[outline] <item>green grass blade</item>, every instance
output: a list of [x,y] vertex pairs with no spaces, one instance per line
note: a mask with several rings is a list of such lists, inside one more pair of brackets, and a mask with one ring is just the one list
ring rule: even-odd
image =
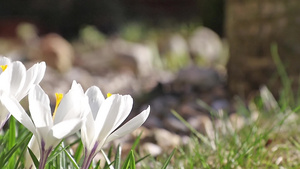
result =
[[4,164],[8,161],[19,147],[24,144],[24,142],[28,141],[30,138],[31,134],[29,134],[26,139],[24,139],[17,143],[6,153],[5,152],[4,158],[5,156],[3,163]]
[[55,166],[58,168],[65,168],[62,166],[63,158],[63,153],[62,155],[63,151],[63,141],[58,148],[59,153],[58,154],[55,158],[56,159],[52,162],[55,162]]
[[5,154],[4,153],[0,155],[0,166],[4,166],[4,162],[5,156],[4,157]]
[[81,157],[83,153],[82,154],[84,146],[83,145],[81,141],[79,141],[79,144],[75,152],[74,157],[75,160],[78,164],[80,161]]
[[29,153],[36,168],[40,167],[39,166],[39,161],[38,160],[34,154],[31,150],[32,149],[28,148]]
[[128,169],[128,168],[130,165],[130,156],[127,156],[127,157],[123,164],[122,169]]
[[291,111],[296,113],[300,110],[300,106],[298,106]]
[[[105,158],[110,159],[111,159],[112,155],[112,153],[113,147],[111,146],[107,155],[103,152],[101,153],[106,155],[103,156],[105,156]],[[107,160],[106,160],[104,168],[105,169],[109,168],[111,164],[109,164]],[[101,149],[101,151],[102,151],[102,150]]]
[[166,169],[170,162],[170,161],[174,154],[176,149],[173,149],[173,150],[168,158],[165,162],[163,166],[162,165],[162,169]]
[[149,154],[145,156],[136,161],[136,164],[140,162],[150,156],[152,155]]
[[136,168],[135,163],[134,153],[133,150],[131,150],[124,162],[122,168],[123,169],[127,169],[131,168],[129,169],[134,169]]
[[213,148],[211,145],[210,141],[202,134],[199,132],[194,128],[184,119],[174,110],[171,110],[172,114],[177,118],[187,127],[188,127],[191,132],[195,134],[198,138],[202,140],[203,142],[204,143]]
[[283,86],[283,93],[281,93],[280,103],[282,104],[282,110],[284,110],[289,106],[294,105],[294,98],[292,88],[292,81],[289,77],[287,72],[286,71],[282,61],[281,60],[278,52],[278,48],[277,44],[273,43],[272,45],[271,43],[271,55],[276,66],[281,82]]
[[98,168],[100,169],[100,161],[101,163],[100,159],[96,164],[95,169],[99,169]]
[[21,160],[24,155],[24,153],[27,149],[27,146],[29,142],[32,135],[31,133],[28,133],[28,134],[27,138],[28,136],[27,140],[25,139],[24,138],[25,141],[23,145],[24,145],[22,149],[19,157],[16,163],[14,168],[19,168],[18,165],[20,164]]
[[121,163],[121,154],[122,150],[120,144],[119,144],[117,148],[117,150],[114,162],[114,168],[116,169],[120,169]]
[[56,156],[57,158],[60,154],[61,153],[65,150],[69,148],[70,146],[69,145],[65,147],[61,148],[63,147],[60,147],[62,143],[62,140],[59,145],[58,143],[58,147],[57,145],[56,147],[52,152],[50,156],[48,158],[46,164],[47,164],[52,161],[56,159]]
[[204,109],[208,110],[210,114],[214,117],[217,115],[218,115],[218,111],[212,108],[206,103],[203,101],[199,99],[197,100],[197,104],[204,108]]
[[69,152],[64,149],[64,151],[70,161],[72,162],[74,168],[75,167],[77,169],[79,169],[80,168],[76,162],[76,160],[71,156],[73,155],[69,154]]
[[[9,135],[8,148],[10,149],[15,145],[16,141],[16,121],[14,117],[12,116],[10,117],[9,126]],[[8,166],[9,168],[13,168],[15,164],[15,156],[16,155],[12,154],[9,161]]]
[[143,132],[141,132],[135,140],[131,148],[131,150],[134,150],[134,152],[141,139],[141,136]]
[[8,138],[8,132],[5,133],[3,134],[5,135],[0,135],[0,150],[1,148],[0,153],[0,166],[4,166],[4,161],[6,152],[4,150],[5,146],[6,148],[7,142],[8,139],[5,138]]
[[130,169],[135,169],[136,167],[135,163],[135,159],[133,150],[131,150],[129,157],[130,155]]
[[123,164],[122,169],[128,169],[130,166],[130,153],[126,158]]
[[[113,163],[110,162],[109,158],[101,148],[101,153],[102,153],[106,160],[107,165],[108,163],[107,167],[111,168],[109,169],[114,169],[112,165]],[[112,147],[111,146],[111,148],[112,148]]]
[[16,139],[16,122],[13,116],[11,118],[10,116],[9,127],[9,138],[8,147],[9,149],[13,147],[15,145]]

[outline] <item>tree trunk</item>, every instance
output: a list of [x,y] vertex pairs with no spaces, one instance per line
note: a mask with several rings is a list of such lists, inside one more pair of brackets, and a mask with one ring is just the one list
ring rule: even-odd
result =
[[300,71],[300,1],[296,0],[282,1],[284,0],[227,0],[226,9],[226,19],[225,23],[226,35],[228,39],[230,47],[230,58],[227,65],[228,71],[228,86],[232,94],[237,94],[246,98],[251,93],[259,88],[263,84],[267,84],[273,92],[278,93],[280,87],[276,67],[272,58],[270,49],[273,42],[277,44],[280,57],[291,79],[298,81],[298,75]]

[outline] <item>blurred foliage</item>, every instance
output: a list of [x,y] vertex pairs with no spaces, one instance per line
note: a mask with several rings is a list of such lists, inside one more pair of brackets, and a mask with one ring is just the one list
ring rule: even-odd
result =
[[122,30],[121,28],[120,35],[121,37],[127,40],[134,42],[138,42],[143,41],[141,40],[148,38],[146,37],[150,35],[145,32],[149,32],[145,26],[141,24],[135,23],[130,23],[132,24],[127,24],[125,27],[124,25]]
[[95,26],[87,25],[82,29],[80,30],[79,35],[80,40],[82,40],[87,46],[91,46],[92,48],[96,48],[100,46],[104,43],[105,43],[106,37],[105,35],[98,30]]
[[[196,53],[191,54],[191,38],[196,35],[194,33],[203,27],[199,23],[183,24],[175,26],[155,27],[146,24],[135,22],[130,22],[130,23],[123,25],[119,32],[112,36],[108,36],[101,32],[96,26],[88,25],[82,28],[79,32],[80,32],[78,40],[80,41],[79,44],[73,42],[77,51],[80,51],[80,53],[98,49],[107,45],[107,42],[119,38],[129,43],[142,45],[150,49],[153,57],[153,65],[158,68],[164,70],[168,70],[175,72],[190,64],[195,64],[203,67],[221,65],[224,67],[227,61],[228,55],[228,48],[225,41],[219,40],[223,48],[217,60],[212,61],[206,59],[209,58]],[[211,51],[210,46],[206,47],[205,43],[203,48]],[[208,44],[213,46],[213,43],[208,42]],[[217,34],[215,35],[219,38]]]

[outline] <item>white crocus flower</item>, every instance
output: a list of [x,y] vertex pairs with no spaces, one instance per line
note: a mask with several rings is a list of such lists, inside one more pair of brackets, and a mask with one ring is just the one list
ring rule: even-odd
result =
[[[36,64],[26,71],[26,69],[24,65],[20,62],[19,61],[11,62],[8,58],[0,56],[0,96],[1,98],[4,92],[8,95],[12,95],[10,96],[15,97],[18,102],[24,98],[28,93],[30,89],[33,85],[39,84],[43,77],[44,77],[46,66],[44,62],[38,63]],[[1,129],[10,116],[10,114],[3,104],[4,103],[0,102],[0,129]]]
[[145,110],[122,126],[120,126],[128,116],[132,110],[133,102],[133,98],[129,95],[124,95],[114,94],[105,99],[98,87],[92,86],[85,92],[89,99],[90,111],[85,122],[81,130],[81,137],[83,144],[85,148],[85,158],[81,169],[87,169],[96,153],[99,152],[104,144],[113,140],[121,137],[133,131],[142,125],[145,121],[149,115],[150,111],[150,106]]
[[[85,95],[82,88],[80,84],[79,84],[74,81],[70,90],[64,97],[57,97],[57,103],[52,117],[51,113],[50,104],[49,98],[41,88],[39,85],[34,86],[30,91],[28,95],[29,107],[31,118],[30,118],[15,98],[5,99],[1,100],[14,117],[21,123],[29,130],[31,131],[38,141],[40,152],[40,163],[39,168],[43,168],[45,165],[48,156],[54,147],[56,147],[61,140],[69,135],[73,134],[81,128],[82,124],[82,119],[85,118],[88,111],[88,99]],[[63,96],[59,94],[58,96]]]

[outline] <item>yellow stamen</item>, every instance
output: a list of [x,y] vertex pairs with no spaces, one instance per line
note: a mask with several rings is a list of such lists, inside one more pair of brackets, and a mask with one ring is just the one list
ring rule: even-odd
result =
[[5,70],[7,67],[7,65],[0,65],[0,69],[1,67],[2,71],[6,71]]
[[107,98],[109,98],[112,94],[111,93],[107,93]]
[[56,103],[55,108],[53,114],[53,120],[54,120],[58,106],[60,103],[63,97],[63,94],[61,93],[55,93],[56,97]]

